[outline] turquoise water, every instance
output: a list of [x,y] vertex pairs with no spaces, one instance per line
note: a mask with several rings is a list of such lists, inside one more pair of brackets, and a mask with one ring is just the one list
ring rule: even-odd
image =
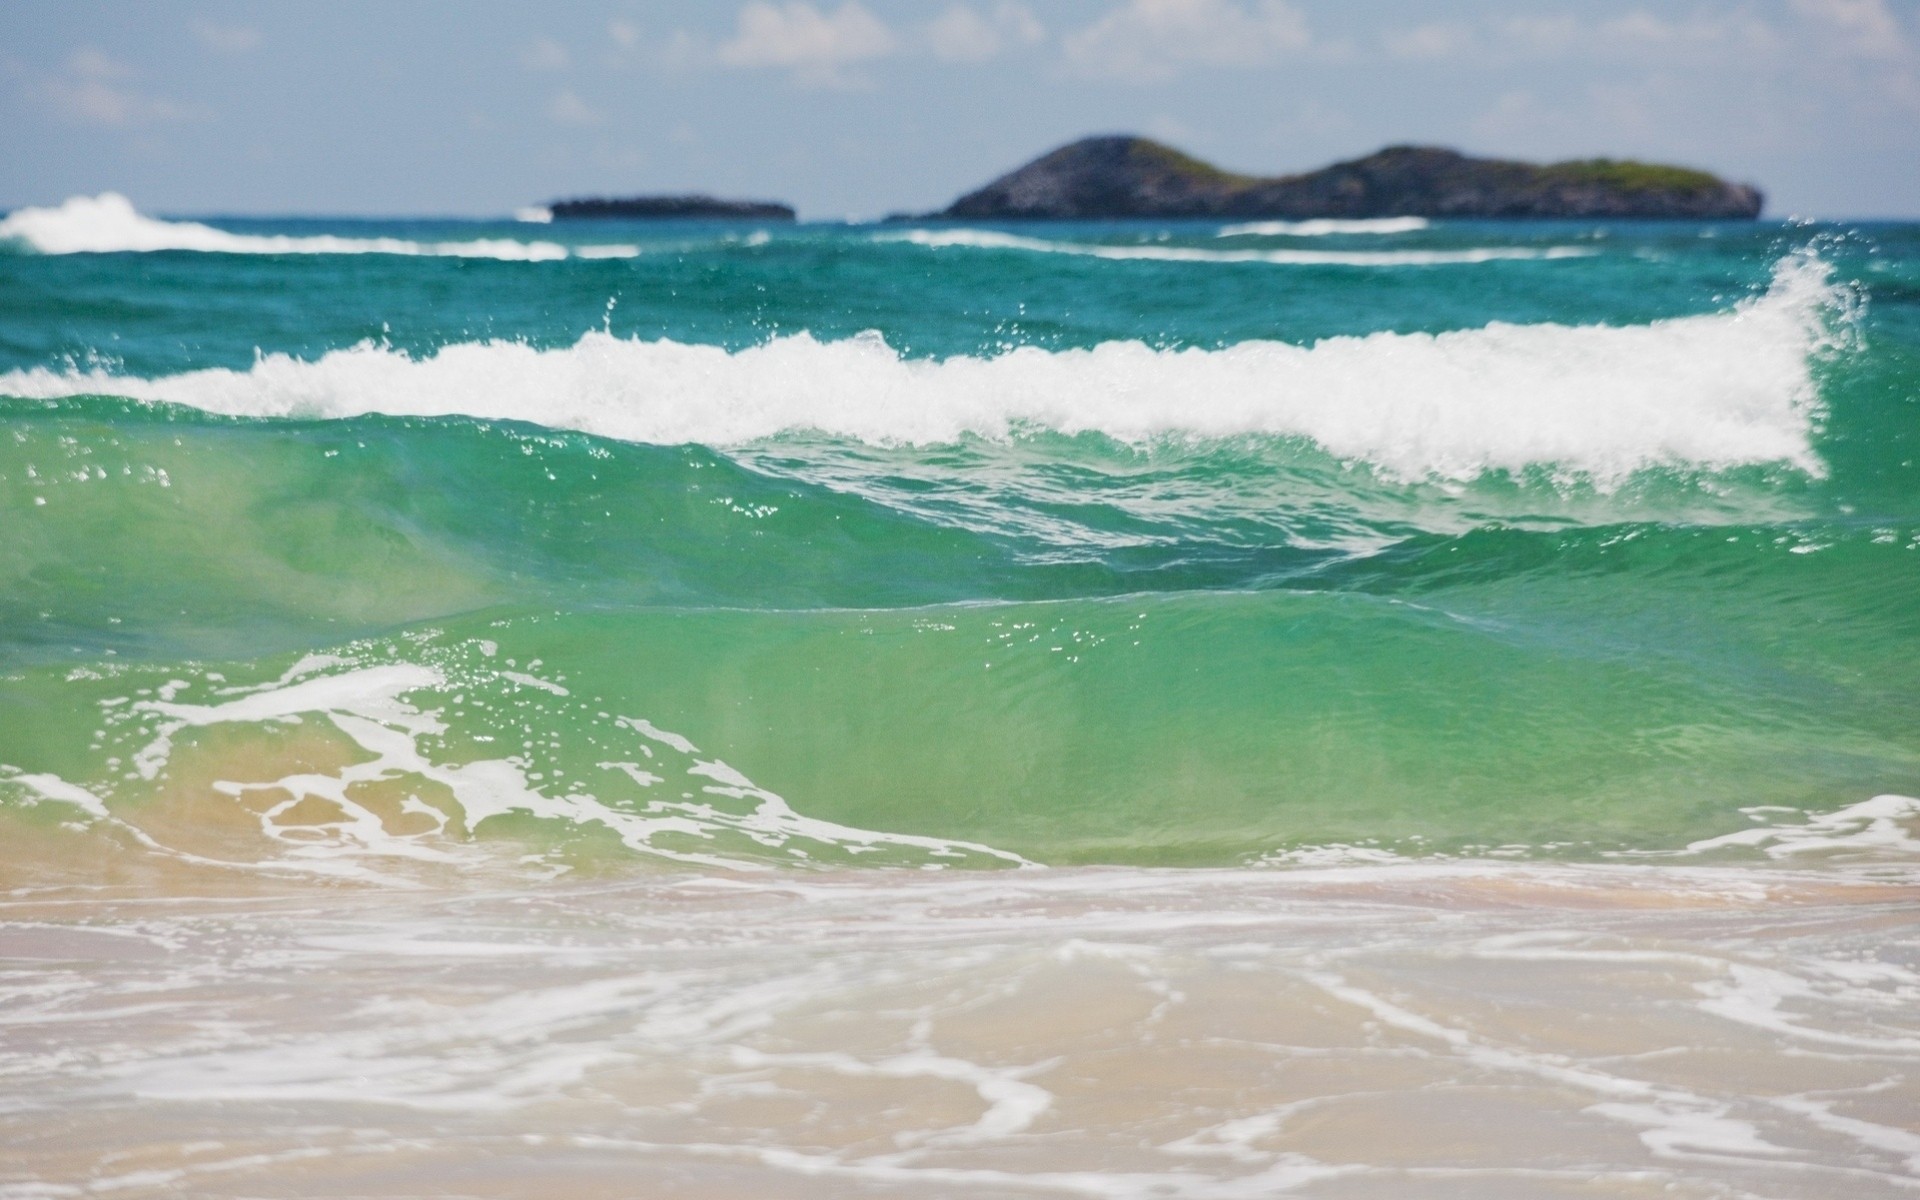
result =
[[1617,1200],[1908,1196],[1920,1171],[1920,938],[1920,226],[1504,224],[970,228],[158,220],[105,196],[0,218],[0,1080],[0,1193],[7,1196],[984,1197]]
[[197,226],[82,202],[0,224],[0,808],[24,830],[91,821],[89,834],[339,869],[455,860],[499,845],[545,862],[1245,865],[1352,855],[1596,858],[1675,851],[1758,824],[1790,826],[1920,782],[1920,225],[1443,223],[1398,232],[1176,224],[986,228],[220,220]]

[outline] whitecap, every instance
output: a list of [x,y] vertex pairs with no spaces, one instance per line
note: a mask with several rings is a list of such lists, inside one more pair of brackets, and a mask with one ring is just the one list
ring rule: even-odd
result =
[[1462,480],[1541,467],[1606,488],[1653,467],[1713,471],[1768,464],[1823,475],[1813,443],[1822,411],[1811,364],[1838,340],[1832,317],[1845,299],[1817,257],[1783,260],[1768,292],[1725,311],[1627,326],[1500,323],[1437,334],[1388,332],[1325,339],[1310,345],[1255,340],[1217,349],[1162,349],[1131,341],[1058,351],[1029,346],[990,356],[933,360],[904,357],[875,333],[826,342],[801,332],[741,350],[589,333],[571,346],[548,348],[498,341],[459,343],[422,358],[374,343],[330,352],[314,361],[267,353],[245,370],[214,368],[149,379],[92,370],[31,369],[0,374],[0,395],[40,398],[106,393],[242,417],[346,418],[371,413],[518,420],[640,443],[738,446],[801,431],[878,445],[950,444],[969,437],[1006,439],[1033,429],[1102,434],[1124,442],[1255,437],[1303,439],[1344,461],[1368,463],[1389,478]]
[[1283,220],[1260,221],[1228,225],[1218,231],[1218,237],[1253,236],[1280,236],[1303,237],[1338,235],[1389,235],[1424,230],[1431,225],[1426,218],[1411,216],[1350,219],[1322,218],[1291,221]]
[[1020,251],[1092,257],[1101,259],[1201,263],[1255,263],[1308,266],[1413,267],[1475,264],[1506,260],[1545,260],[1590,257],[1599,252],[1587,246],[1492,246],[1451,249],[1424,249],[1357,251],[1290,249],[1213,249],[1160,245],[1084,243],[1057,241],[990,230],[962,229],[919,229],[879,234],[876,240],[908,243],[930,248],[961,248]]
[[21,208],[0,219],[0,241],[18,241],[43,254],[179,251],[276,255],[382,254],[399,256],[481,258],[509,261],[553,261],[576,257],[636,257],[641,251],[636,245],[603,245],[571,248],[556,242],[494,238],[432,242],[386,237],[358,238],[329,235],[264,235],[235,233],[197,222],[160,220],[140,214],[127,198],[113,192],[92,197],[76,196],[55,207]]

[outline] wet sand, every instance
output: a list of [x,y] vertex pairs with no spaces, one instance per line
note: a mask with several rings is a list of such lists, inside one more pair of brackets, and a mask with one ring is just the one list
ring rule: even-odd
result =
[[178,891],[161,880],[15,887],[0,907],[1,1196],[743,1196],[1878,1197],[1920,1187],[1920,888],[1891,869],[1480,864],[1256,871],[827,872],[769,878],[643,874],[612,880],[401,890],[259,877],[227,896]]

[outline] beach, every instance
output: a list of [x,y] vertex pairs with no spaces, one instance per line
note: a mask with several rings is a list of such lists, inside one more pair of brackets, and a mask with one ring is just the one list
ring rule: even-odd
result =
[[1424,221],[805,224],[161,218],[107,195],[0,217],[0,1197],[299,1196],[1862,1197],[1908,1195],[1920,1178],[1920,725],[1920,225],[1804,222]]

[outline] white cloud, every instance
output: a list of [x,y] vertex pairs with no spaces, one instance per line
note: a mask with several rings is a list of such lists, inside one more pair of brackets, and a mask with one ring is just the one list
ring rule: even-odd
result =
[[657,65],[667,70],[689,70],[709,65],[712,55],[711,47],[699,37],[685,30],[676,30],[654,56]]
[[1457,23],[1437,22],[1403,30],[1390,30],[1383,34],[1382,42],[1389,55],[1396,58],[1414,60],[1437,60],[1457,57],[1473,48],[1475,40],[1471,30]]
[[847,71],[850,66],[890,55],[898,49],[899,42],[889,28],[856,0],[848,0],[829,15],[804,0],[793,0],[777,5],[766,0],[755,0],[740,10],[735,37],[718,48],[718,59],[725,65],[741,68],[783,68],[791,71],[794,81],[801,86],[840,88],[859,86],[862,81]]
[[1459,60],[1505,64],[1518,61],[1586,58],[1650,62],[1662,59],[1696,66],[1707,56],[1750,59],[1779,54],[1788,45],[1776,28],[1751,10],[1677,12],[1673,9],[1651,10],[1641,8],[1602,20],[1588,20],[1568,13],[1518,14],[1476,27],[1456,22],[1441,22],[1385,32],[1380,42],[1389,56],[1402,59]]
[[715,47],[710,39],[685,29],[649,30],[638,23],[622,18],[608,20],[606,30],[613,47],[600,61],[612,67],[638,66],[652,70],[669,72],[712,68],[716,63]]
[[631,50],[640,43],[642,35],[641,28],[629,20],[614,18],[608,21],[608,33],[610,38],[623,49]]
[[261,43],[261,35],[258,29],[246,26],[226,25],[199,19],[193,23],[194,36],[206,47],[216,52],[226,54],[242,54],[254,49]]
[[1907,57],[1910,49],[1900,23],[1883,0],[1792,0],[1791,6],[1796,13],[1838,37],[1842,47],[1862,57],[1893,59]]
[[1007,51],[1036,44],[1045,38],[1045,28],[1024,4],[1002,2],[985,17],[968,3],[952,5],[930,24],[927,31],[927,45],[936,57],[953,62],[982,62]]
[[46,80],[43,86],[45,98],[67,119],[78,123],[127,128],[174,122],[206,119],[210,115],[205,109],[141,93],[127,83],[135,74],[129,67],[92,48],[81,48],[69,56],[60,74]]
[[93,47],[82,47],[73,52],[65,62],[67,74],[77,77],[103,80],[131,78],[134,73],[132,68],[115,60]]
[[1597,17],[1513,17],[1476,26],[1477,47],[1462,57],[1473,71],[1495,71],[1522,61],[1554,63],[1553,83],[1505,93],[1467,126],[1480,146],[1533,157],[1585,153],[1627,153],[1709,164],[1777,159],[1825,138],[1844,147],[1860,129],[1888,129],[1899,113],[1920,114],[1920,53],[1916,55],[1907,8],[1879,0],[1776,0],[1772,4],[1651,4]]
[[1802,20],[1803,36],[1796,38],[1795,46],[1811,49],[1815,69],[1868,106],[1882,107],[1889,104],[1911,113],[1920,111],[1920,56],[1899,19],[1883,0],[1792,0],[1792,9]]
[[1507,19],[1495,32],[1505,49],[1541,56],[1551,56],[1565,53],[1582,43],[1588,32],[1578,19],[1568,14],[1554,14],[1545,16],[1523,15]]
[[551,38],[543,36],[536,38],[523,50],[521,58],[523,64],[528,70],[549,71],[565,70],[570,64],[570,55],[563,45]]
[[557,124],[576,126],[589,126],[601,124],[604,120],[604,115],[571,90],[562,90],[554,95],[546,107],[546,115]]
[[1193,66],[1256,67],[1309,48],[1312,40],[1303,13],[1285,0],[1254,0],[1249,5],[1230,0],[1129,0],[1090,25],[1065,37],[1062,44],[1068,67],[1080,74],[1139,83],[1164,81]]
[[1726,15],[1697,14],[1677,19],[1663,18],[1641,9],[1599,24],[1596,33],[1601,47],[1617,50],[1654,49],[1693,53],[1703,51],[1734,52],[1769,52],[1783,45],[1779,36],[1767,22],[1749,13],[1737,12]]

